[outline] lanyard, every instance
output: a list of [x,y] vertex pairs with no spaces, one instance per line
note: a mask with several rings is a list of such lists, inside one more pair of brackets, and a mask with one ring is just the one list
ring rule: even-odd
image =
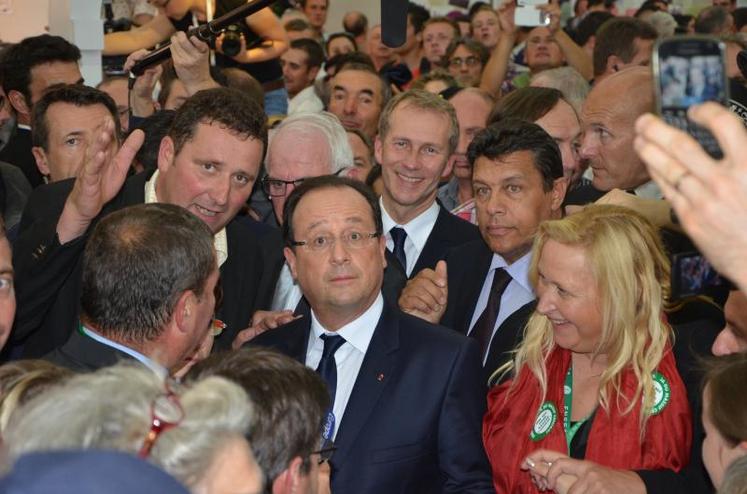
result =
[[573,368],[571,364],[568,370],[565,380],[564,393],[564,417],[563,421],[568,452],[569,456],[571,452],[571,444],[574,437],[583,424],[588,420],[588,416],[572,425],[571,424],[572,387],[573,383]]

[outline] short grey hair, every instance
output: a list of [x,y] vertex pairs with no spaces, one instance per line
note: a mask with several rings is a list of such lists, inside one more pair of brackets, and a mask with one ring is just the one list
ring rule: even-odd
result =
[[[14,461],[25,453],[69,449],[110,449],[137,454],[151,427],[151,404],[166,391],[164,380],[143,366],[124,363],[88,374],[79,375],[33,399],[14,413],[3,438],[8,450],[8,460]],[[188,387],[173,383],[168,386],[177,395],[184,413],[183,419],[177,426],[164,431],[157,438],[148,459],[189,487],[199,483],[229,439],[244,437],[250,430],[254,415],[249,399],[241,386],[220,377],[208,377]]]
[[530,85],[538,87],[554,88],[560,91],[565,99],[572,105],[579,115],[584,102],[590,91],[590,86],[588,82],[575,68],[567,66],[552,69],[544,70],[532,77]]
[[672,15],[667,12],[657,11],[650,15],[646,21],[656,30],[660,37],[664,37],[673,36],[678,25],[677,22]]
[[718,490],[718,494],[740,494],[747,491],[747,455],[738,458],[731,463],[725,471],[721,486]]
[[330,169],[329,174],[334,174],[345,168],[353,165],[353,153],[345,129],[335,115],[326,111],[315,113],[303,113],[295,114],[284,119],[274,130],[271,137],[265,162],[266,173],[270,174],[271,161],[273,142],[280,134],[291,132],[303,135],[321,134],[329,145],[330,157]]

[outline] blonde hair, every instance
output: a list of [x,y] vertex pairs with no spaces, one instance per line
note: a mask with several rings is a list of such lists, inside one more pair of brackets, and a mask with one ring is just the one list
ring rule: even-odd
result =
[[[641,215],[627,208],[605,205],[594,205],[563,219],[543,222],[538,229],[533,245],[530,278],[536,288],[538,277],[538,262],[544,246],[548,240],[584,249],[601,297],[602,330],[600,339],[592,357],[605,353],[609,362],[600,379],[600,404],[607,412],[610,408],[611,396],[617,396],[615,405],[625,414],[629,413],[642,398],[640,421],[642,432],[654,402],[654,390],[652,373],[660,362],[671,337],[671,328],[663,321],[662,316],[669,293],[669,263],[655,228]],[[535,312],[525,328],[523,341],[515,351],[515,359],[498,371],[504,373],[513,369],[517,374],[526,366],[539,381],[544,402],[547,391],[547,376],[545,359],[555,347],[552,326],[547,317]],[[634,396],[623,396],[621,390],[622,371],[631,369],[638,380]]]

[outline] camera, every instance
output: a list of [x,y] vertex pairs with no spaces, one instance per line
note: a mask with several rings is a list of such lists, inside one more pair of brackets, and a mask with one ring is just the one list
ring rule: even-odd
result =
[[222,51],[225,56],[234,57],[240,53],[241,49],[241,41],[242,31],[239,25],[235,24],[228,25],[223,33]]

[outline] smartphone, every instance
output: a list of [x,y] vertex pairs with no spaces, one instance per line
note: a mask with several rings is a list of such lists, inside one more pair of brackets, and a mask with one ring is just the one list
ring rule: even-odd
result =
[[686,297],[704,294],[715,288],[728,286],[727,280],[721,277],[709,262],[699,252],[688,252],[674,255],[672,259],[671,272],[671,300],[677,300]]
[[548,3],[548,0],[516,0],[516,5],[514,16],[514,23],[518,26],[530,26],[532,27],[549,25],[550,21],[550,17],[544,12],[536,8],[537,5],[543,5]]
[[692,122],[687,116],[687,110],[690,106],[709,101],[716,102],[728,107],[728,82],[725,65],[725,45],[720,40],[704,36],[678,36],[659,40],[655,46],[652,60],[655,88],[657,111],[667,123],[687,132],[695,138],[711,157],[721,159],[723,154],[714,136],[706,129]]

